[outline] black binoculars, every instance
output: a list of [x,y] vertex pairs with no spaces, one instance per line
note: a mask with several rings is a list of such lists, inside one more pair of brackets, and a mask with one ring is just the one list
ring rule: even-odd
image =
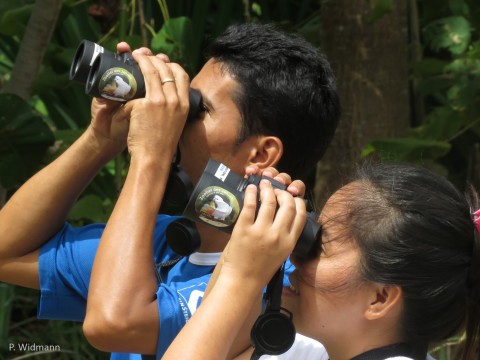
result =
[[[89,95],[121,102],[125,102],[133,99],[145,97],[145,84],[143,76],[137,63],[130,52],[120,53],[114,53],[95,43],[87,40],[83,40],[78,47],[72,62],[69,76],[71,80],[85,85],[85,92]],[[189,95],[190,108],[187,121],[194,119],[198,111],[201,100],[201,96],[198,90],[190,88]]]
[[[191,195],[183,213],[183,217],[172,222],[167,228],[167,242],[174,251],[181,255],[188,255],[197,250],[200,245],[200,239],[193,224],[195,222],[206,224],[226,233],[231,233],[243,206],[244,191],[249,184],[254,184],[258,186],[262,179],[267,179],[275,189],[287,190],[285,185],[273,179],[257,175],[251,175],[245,178],[234,172],[225,165],[210,158],[206,167]],[[321,234],[321,226],[318,222],[318,212],[307,212],[306,223],[294,249],[292,254],[302,259],[309,259],[315,257],[320,249],[318,245]]]

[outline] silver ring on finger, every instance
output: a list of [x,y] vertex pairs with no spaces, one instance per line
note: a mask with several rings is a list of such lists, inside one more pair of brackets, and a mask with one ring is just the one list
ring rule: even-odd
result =
[[164,79],[161,81],[161,85],[165,85],[163,84],[170,82],[175,82],[175,79],[173,78],[167,78],[165,79]]

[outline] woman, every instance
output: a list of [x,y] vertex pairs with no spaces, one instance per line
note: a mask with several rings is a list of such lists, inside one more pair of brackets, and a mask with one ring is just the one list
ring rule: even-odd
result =
[[[292,259],[297,269],[290,277],[292,286],[283,292],[282,305],[292,312],[297,331],[322,343],[326,347],[307,357],[337,359],[425,359],[429,347],[456,334],[466,333],[465,348],[460,359],[478,359],[480,338],[480,259],[479,222],[474,212],[478,207],[477,199],[472,196],[469,201],[446,180],[423,168],[407,165],[381,165],[362,168],[354,179],[335,193],[326,203],[319,220],[322,227],[322,237],[318,242],[319,251],[313,259]],[[261,205],[255,220],[256,188],[249,187],[245,194],[245,205],[220,266],[216,268],[208,297],[172,345],[164,358],[217,359],[229,357],[235,334],[241,336],[252,324],[245,316],[253,311],[265,285],[291,251],[305,220],[305,209],[302,202],[287,193],[272,189],[267,182],[260,185]],[[294,359],[302,359],[302,344],[295,344]],[[241,358],[248,358],[250,349]]]

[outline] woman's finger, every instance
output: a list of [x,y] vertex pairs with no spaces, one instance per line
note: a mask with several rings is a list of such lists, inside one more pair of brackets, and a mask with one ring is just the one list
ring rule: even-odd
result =
[[260,207],[258,211],[257,220],[256,222],[261,226],[264,226],[273,222],[275,215],[277,207],[277,203],[276,196],[273,189],[272,184],[267,180],[261,180],[260,185]]
[[258,190],[256,186],[250,183],[246,188],[244,194],[244,204],[236,224],[235,227],[241,228],[253,224],[255,220],[257,205],[257,194]]
[[131,49],[128,43],[124,42],[121,42],[117,44],[116,48],[118,53],[131,52]]
[[306,223],[307,215],[306,206],[304,201],[300,198],[294,198],[296,210],[296,214],[292,227],[292,232],[294,236],[295,240],[295,245],[302,233]]

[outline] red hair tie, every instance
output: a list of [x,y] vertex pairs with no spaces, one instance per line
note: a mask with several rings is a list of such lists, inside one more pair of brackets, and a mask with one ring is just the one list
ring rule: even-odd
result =
[[479,209],[473,213],[473,221],[477,230],[477,231],[480,235],[480,209]]

